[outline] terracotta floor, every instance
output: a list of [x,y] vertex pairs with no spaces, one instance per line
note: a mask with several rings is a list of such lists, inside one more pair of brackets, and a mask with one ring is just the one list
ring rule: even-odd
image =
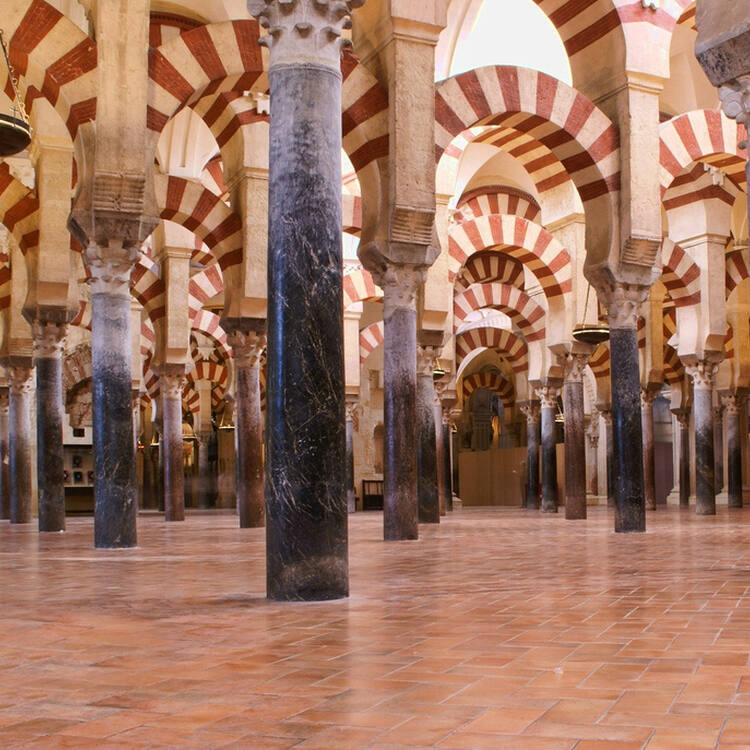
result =
[[67,534],[40,537],[33,527],[0,527],[0,748],[322,748],[485,748],[550,750],[750,748],[750,509],[703,518],[673,509],[650,514],[647,535],[614,536],[611,511],[591,508],[588,522],[576,522],[515,510],[467,511],[453,515],[438,527],[422,527],[421,542],[384,545],[379,514],[359,514],[351,519],[351,599],[323,604],[276,604],[264,600],[263,530],[236,530],[234,516],[192,516],[183,524],[166,525],[154,516],[139,519],[140,549],[117,552],[92,550],[92,520],[70,520]]

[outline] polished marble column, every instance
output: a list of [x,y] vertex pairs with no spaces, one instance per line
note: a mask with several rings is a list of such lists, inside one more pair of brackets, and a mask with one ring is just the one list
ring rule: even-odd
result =
[[740,422],[739,415],[740,409],[744,403],[744,397],[734,392],[722,395],[722,402],[726,422],[727,440],[728,486],[728,504],[730,508],[743,508],[742,485],[742,463],[740,433]]
[[654,438],[653,405],[655,399],[658,394],[652,388],[641,388],[642,427],[643,439],[643,465],[645,502],[646,510],[656,510],[655,489]]
[[356,511],[356,500],[354,462],[354,433],[356,426],[359,406],[359,402],[354,398],[351,399],[347,398],[346,407],[346,491],[347,509],[350,514]]
[[527,420],[527,455],[526,468],[527,472],[526,483],[527,488],[525,508],[532,510],[538,510],[540,506],[539,459],[541,437],[540,432],[540,403],[536,401],[528,401],[520,407]]
[[712,402],[714,378],[717,366],[714,362],[707,360],[699,360],[686,366],[685,371],[691,376],[693,383],[693,410],[695,437],[696,513],[700,515],[716,515],[715,491],[714,439],[713,406]]
[[266,436],[266,504],[267,596],[277,600],[327,600],[349,595],[346,489],[346,452],[343,341],[341,149],[341,51],[348,42],[341,36],[352,3],[340,2],[334,5],[313,0],[249,0],[248,9],[271,34],[260,41],[270,49],[269,212],[268,276],[268,350]]
[[9,454],[9,444],[8,440],[9,428],[9,390],[8,386],[0,386],[0,520],[8,520],[10,517],[10,493]]
[[689,414],[688,410],[681,410],[675,414],[679,425],[679,487],[680,497],[679,502],[680,506],[689,507],[690,489],[690,463]]
[[599,423],[599,412],[594,408],[590,417],[590,421],[586,431],[586,436],[588,445],[587,458],[587,473],[589,484],[588,493],[594,496],[599,496],[598,465]]
[[32,490],[31,399],[31,392],[33,385],[33,371],[30,357],[14,358],[14,363],[6,365],[7,376],[9,384],[9,467],[10,489],[10,524],[23,524],[32,522]]
[[65,530],[65,503],[63,437],[63,418],[64,412],[62,378],[62,352],[67,325],[52,322],[34,321],[32,325],[32,336],[34,340],[34,362],[36,371],[37,473],[38,501],[38,526],[40,532],[57,532]]
[[446,494],[445,487],[446,482],[445,469],[445,452],[446,448],[444,442],[442,420],[442,408],[440,395],[436,386],[433,408],[433,417],[435,433],[436,451],[436,466],[438,499],[440,516],[445,516],[447,512]]
[[557,486],[556,429],[555,419],[558,407],[557,400],[559,388],[551,386],[545,386],[535,389],[541,403],[541,472],[542,476],[541,509],[543,513],[558,513]]
[[715,495],[721,493],[724,488],[724,462],[723,457],[724,449],[724,423],[723,416],[724,410],[723,406],[720,402],[719,405],[713,407],[713,416],[714,460],[714,479]]
[[616,508],[616,487],[614,463],[614,440],[611,409],[601,411],[601,414],[605,425],[606,455],[606,471],[607,507]]
[[580,520],[587,518],[586,488],[585,418],[584,413],[583,373],[588,361],[589,354],[569,353],[565,356],[564,371],[563,398],[565,452],[565,517],[569,520]]
[[185,506],[184,497],[185,493],[183,467],[182,398],[186,383],[185,366],[180,364],[167,364],[161,366],[159,375],[163,407],[162,411],[163,425],[162,439],[163,451],[164,505],[165,521],[185,521]]
[[444,409],[441,420],[444,451],[443,456],[444,466],[443,470],[445,479],[444,490],[445,495],[444,502],[447,512],[453,511],[452,469],[452,435],[449,416]]
[[434,409],[435,393],[433,376],[435,359],[437,355],[435,348],[430,346],[419,346],[417,352],[417,423],[418,445],[417,450],[419,517],[419,523],[440,523],[440,512],[437,476],[436,436],[435,431]]
[[137,546],[136,526],[137,504],[136,470],[132,436],[133,432],[131,389],[131,321],[130,274],[139,249],[115,239],[105,245],[90,244],[85,253],[90,279],[92,307],[92,371],[93,443],[95,479],[94,488],[95,519],[94,524],[95,548],[119,548]]

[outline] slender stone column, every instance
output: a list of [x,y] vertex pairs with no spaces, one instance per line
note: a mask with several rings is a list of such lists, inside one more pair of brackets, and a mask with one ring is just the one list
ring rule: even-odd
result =
[[743,508],[742,485],[742,460],[741,451],[739,410],[744,401],[743,397],[734,392],[722,395],[722,401],[726,422],[728,450],[727,460],[728,464],[728,504],[730,508]]
[[261,357],[266,345],[265,325],[259,322],[254,330],[248,328],[231,330],[228,340],[233,349],[235,368],[235,407],[236,489],[240,528],[265,527],[265,511],[262,442],[262,426],[260,380]]
[[136,546],[137,488],[132,436],[131,367],[132,351],[130,329],[131,322],[130,273],[137,255],[137,248],[113,239],[106,247],[90,243],[85,254],[91,276],[92,320],[93,440],[95,483],[94,488],[95,510],[94,535],[96,548],[119,548]]
[[605,424],[606,456],[607,484],[607,507],[616,508],[616,487],[614,463],[614,437],[611,410],[603,410],[601,414]]
[[271,99],[269,173],[268,350],[266,433],[267,593],[272,600],[328,600],[348,595],[348,562],[343,334],[341,167],[341,50],[347,43],[340,33],[349,23],[348,9],[362,2],[321,3],[316,0],[249,0],[248,9],[270,33],[259,41],[270,49],[269,79]]
[[612,290],[608,301],[608,313],[610,330],[611,380],[611,394],[614,452],[614,469],[616,497],[615,531],[621,533],[645,531],[646,527],[640,392],[640,378],[637,333],[637,318],[640,307],[647,293],[646,289],[618,283]]
[[446,446],[444,442],[444,437],[442,423],[442,409],[440,395],[435,387],[436,394],[433,409],[433,417],[435,429],[436,445],[436,456],[437,490],[440,516],[445,516],[447,513],[447,506],[445,485],[447,480],[445,469],[445,456]]
[[526,509],[538,510],[540,505],[539,465],[540,436],[540,405],[538,401],[528,401],[520,408],[527,418],[527,478]]
[[565,442],[565,517],[569,520],[578,520],[587,518],[586,493],[586,471],[583,373],[588,361],[589,354],[569,353],[565,357],[563,393],[564,428]]
[[162,402],[163,431],[162,435],[163,447],[164,507],[165,521],[185,521],[182,422],[182,397],[186,382],[184,365],[176,364],[165,364],[160,369],[160,383]]
[[31,360],[26,364],[18,364],[6,365],[9,388],[9,465],[10,487],[10,524],[21,524],[30,523],[32,519],[32,481],[30,395],[33,383]]
[[357,421],[357,413],[359,405],[357,400],[347,397],[346,408],[346,489],[347,509],[350,514],[356,511],[356,497],[354,477],[354,433]]
[[595,408],[592,412],[589,425],[586,430],[586,437],[588,442],[587,461],[587,475],[589,479],[589,486],[588,493],[594,496],[599,496],[598,477],[598,454],[599,432],[599,413]]
[[695,438],[696,482],[696,514],[701,515],[716,515],[714,464],[713,409],[712,403],[713,381],[717,366],[713,361],[699,360],[686,366],[686,371],[693,379],[693,407]]
[[655,493],[654,435],[653,404],[657,394],[654,390],[644,387],[641,391],[642,424],[643,440],[643,463],[645,500],[646,510],[656,510]]
[[10,485],[9,462],[9,443],[8,439],[9,427],[9,388],[3,385],[0,389],[0,520],[8,520],[10,517],[10,495],[11,489]]
[[679,424],[680,445],[679,452],[679,478],[680,506],[689,507],[690,489],[690,463],[689,414],[687,410],[682,410],[676,413],[676,417]]
[[32,334],[34,341],[34,358],[37,386],[36,390],[38,518],[39,532],[57,532],[65,530],[65,491],[64,486],[63,429],[62,349],[67,325],[50,322],[33,321]]
[[715,495],[721,493],[724,487],[724,462],[723,458],[724,436],[724,426],[723,415],[724,409],[721,403],[713,408],[713,417],[714,463],[714,479]]
[[542,454],[541,458],[542,478],[541,509],[543,513],[557,513],[557,471],[556,448],[556,432],[555,417],[557,413],[557,399],[559,388],[551,386],[546,386],[535,389],[541,403],[541,438]]
[[443,453],[445,483],[444,487],[445,497],[445,505],[447,513],[453,511],[452,466],[452,436],[449,416],[444,409],[441,420],[441,425],[443,437],[444,455]]
[[437,480],[437,469],[434,406],[435,395],[433,375],[436,352],[434,347],[425,347],[419,346],[417,352],[417,420],[418,442],[417,455],[418,477],[419,523],[440,523],[440,514]]

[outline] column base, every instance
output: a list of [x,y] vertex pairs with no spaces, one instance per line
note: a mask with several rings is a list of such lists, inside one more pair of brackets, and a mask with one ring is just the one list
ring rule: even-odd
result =
[[458,496],[454,494],[452,497],[452,501],[453,511],[461,511],[462,509],[462,501]]
[[607,499],[606,495],[587,494],[586,498],[586,502],[587,506],[607,506]]
[[722,491],[716,494],[715,498],[717,506],[721,505],[724,506],[728,506],[729,502],[728,491]]

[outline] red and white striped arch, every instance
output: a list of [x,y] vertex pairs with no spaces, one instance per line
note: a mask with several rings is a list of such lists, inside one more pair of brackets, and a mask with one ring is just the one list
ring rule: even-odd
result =
[[740,190],[732,179],[724,179],[724,172],[718,175],[712,173],[716,168],[709,164],[700,162],[692,163],[692,169],[689,165],[674,179],[669,187],[662,195],[662,203],[667,213],[694,204],[712,201],[720,201],[732,207]]
[[383,295],[382,291],[375,283],[370,273],[364,269],[357,269],[343,275],[343,306],[345,310],[354,303],[382,299]]
[[154,323],[164,318],[166,311],[166,290],[164,282],[153,269],[152,261],[141,253],[131,274],[131,291],[136,300],[143,306],[150,320]]
[[588,365],[596,379],[605,379],[610,377],[610,356],[608,344],[599,344],[589,359]]
[[[455,278],[454,288],[458,291],[463,290],[476,283],[483,283],[492,282],[503,283],[524,290],[524,274],[522,262],[510,256],[491,251],[483,251],[471,256]],[[449,278],[453,279],[455,275],[453,271],[449,271]]]
[[39,202],[35,193],[13,176],[7,163],[0,163],[0,221],[14,237],[24,255],[29,251],[37,247],[39,243]]
[[543,289],[548,301],[561,297],[572,289],[572,267],[569,254],[556,238],[539,225],[517,216],[491,215],[453,225],[449,230],[449,242],[450,270],[456,274],[474,253],[489,249],[508,254],[526,266],[536,277]]
[[675,307],[683,307],[698,303],[700,299],[700,285],[699,280],[700,270],[690,257],[679,245],[668,239],[664,239],[662,249],[663,271],[660,279],[666,288]]
[[487,308],[498,309],[507,314],[520,330],[527,342],[544,339],[545,333],[544,321],[545,311],[522,291],[508,285],[487,283],[473,286],[454,297],[454,331],[474,311]]
[[192,319],[191,329],[202,333],[208,337],[213,341],[224,357],[231,357],[231,348],[228,343],[226,333],[222,327],[219,316],[217,314],[207,310],[200,309],[194,312]]
[[513,383],[496,373],[484,373],[477,373],[464,377],[462,381],[462,387],[465,402],[478,388],[486,388],[498,394],[505,408],[511,408],[515,399],[515,391]]
[[360,355],[360,364],[362,364],[377,347],[383,343],[384,339],[384,325],[383,321],[376,321],[360,331],[359,347]]
[[685,374],[683,364],[674,348],[669,345],[665,345],[664,350],[664,377],[666,382],[670,385],[676,385],[683,382]]
[[725,116],[718,110],[696,110],[678,116],[660,125],[660,182],[663,195],[685,168],[695,161],[707,163],[722,169],[738,187],[746,191],[745,166],[747,151],[739,147],[739,143],[747,138],[745,128]]
[[459,368],[462,361],[472,352],[478,349],[493,349],[502,355],[508,362],[515,373],[525,372],[528,368],[528,350],[525,342],[511,331],[494,327],[483,326],[466,330],[456,336],[456,361]]
[[541,208],[535,199],[530,195],[519,190],[507,186],[497,185],[480,187],[463,194],[457,205],[456,221],[466,221],[489,215],[500,215],[504,214],[518,216],[532,222],[540,223],[541,217]]
[[745,256],[748,250],[742,249],[726,254],[725,259],[726,269],[725,282],[727,299],[732,292],[741,282],[750,277],[750,273]]

